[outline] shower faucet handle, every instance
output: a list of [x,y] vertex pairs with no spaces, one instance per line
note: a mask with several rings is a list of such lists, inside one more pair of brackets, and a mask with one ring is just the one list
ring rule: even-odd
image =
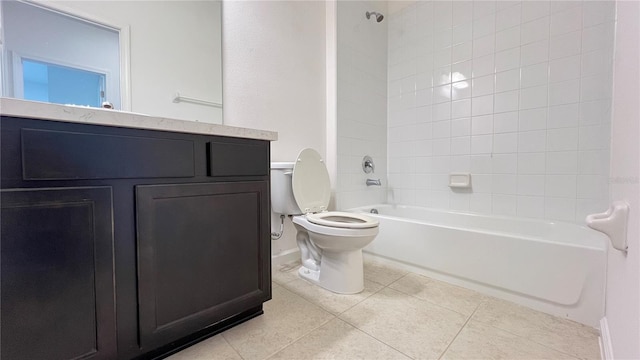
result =
[[373,173],[375,169],[375,166],[371,157],[367,155],[363,158],[362,166],[363,170],[366,174]]

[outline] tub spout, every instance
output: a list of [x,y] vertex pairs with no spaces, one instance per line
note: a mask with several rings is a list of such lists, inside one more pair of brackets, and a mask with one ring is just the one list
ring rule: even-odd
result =
[[381,180],[379,179],[367,179],[366,181],[366,185],[369,186],[375,185],[376,186],[381,186]]

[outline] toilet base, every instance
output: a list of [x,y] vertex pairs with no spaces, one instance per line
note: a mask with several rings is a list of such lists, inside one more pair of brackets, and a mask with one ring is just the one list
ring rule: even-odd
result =
[[364,288],[363,263],[362,250],[342,252],[335,252],[323,251],[319,271],[315,271],[301,266],[298,272],[300,277],[314,284],[316,284],[330,291],[341,294],[354,294],[362,292]]

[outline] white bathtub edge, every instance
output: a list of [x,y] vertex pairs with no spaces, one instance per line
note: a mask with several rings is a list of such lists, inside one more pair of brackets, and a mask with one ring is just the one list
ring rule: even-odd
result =
[[578,322],[596,329],[599,327],[598,320],[594,320],[593,317],[585,317],[567,316],[566,310],[553,304],[533,298],[525,296],[488,285],[439,272],[431,270],[425,268],[382,256],[367,252],[363,252],[364,260],[372,260],[421,275],[478,292],[482,294],[515,303],[529,308],[538,311],[562,318]]
[[599,341],[601,353],[601,358],[604,360],[614,360],[612,344],[607,320],[606,316],[600,320],[600,332]]

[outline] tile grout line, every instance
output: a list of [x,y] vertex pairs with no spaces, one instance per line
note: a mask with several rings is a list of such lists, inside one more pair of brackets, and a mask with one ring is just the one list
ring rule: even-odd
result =
[[220,334],[224,342],[229,345],[229,346],[241,359],[246,360],[232,344],[228,341],[224,335],[224,333],[227,331],[224,331],[221,333]]
[[442,358],[446,353],[462,331],[464,329],[480,307],[482,303],[482,302],[478,304],[472,314],[470,315],[469,316],[465,322],[460,328],[456,334],[443,351],[438,358],[438,359],[442,359]]

